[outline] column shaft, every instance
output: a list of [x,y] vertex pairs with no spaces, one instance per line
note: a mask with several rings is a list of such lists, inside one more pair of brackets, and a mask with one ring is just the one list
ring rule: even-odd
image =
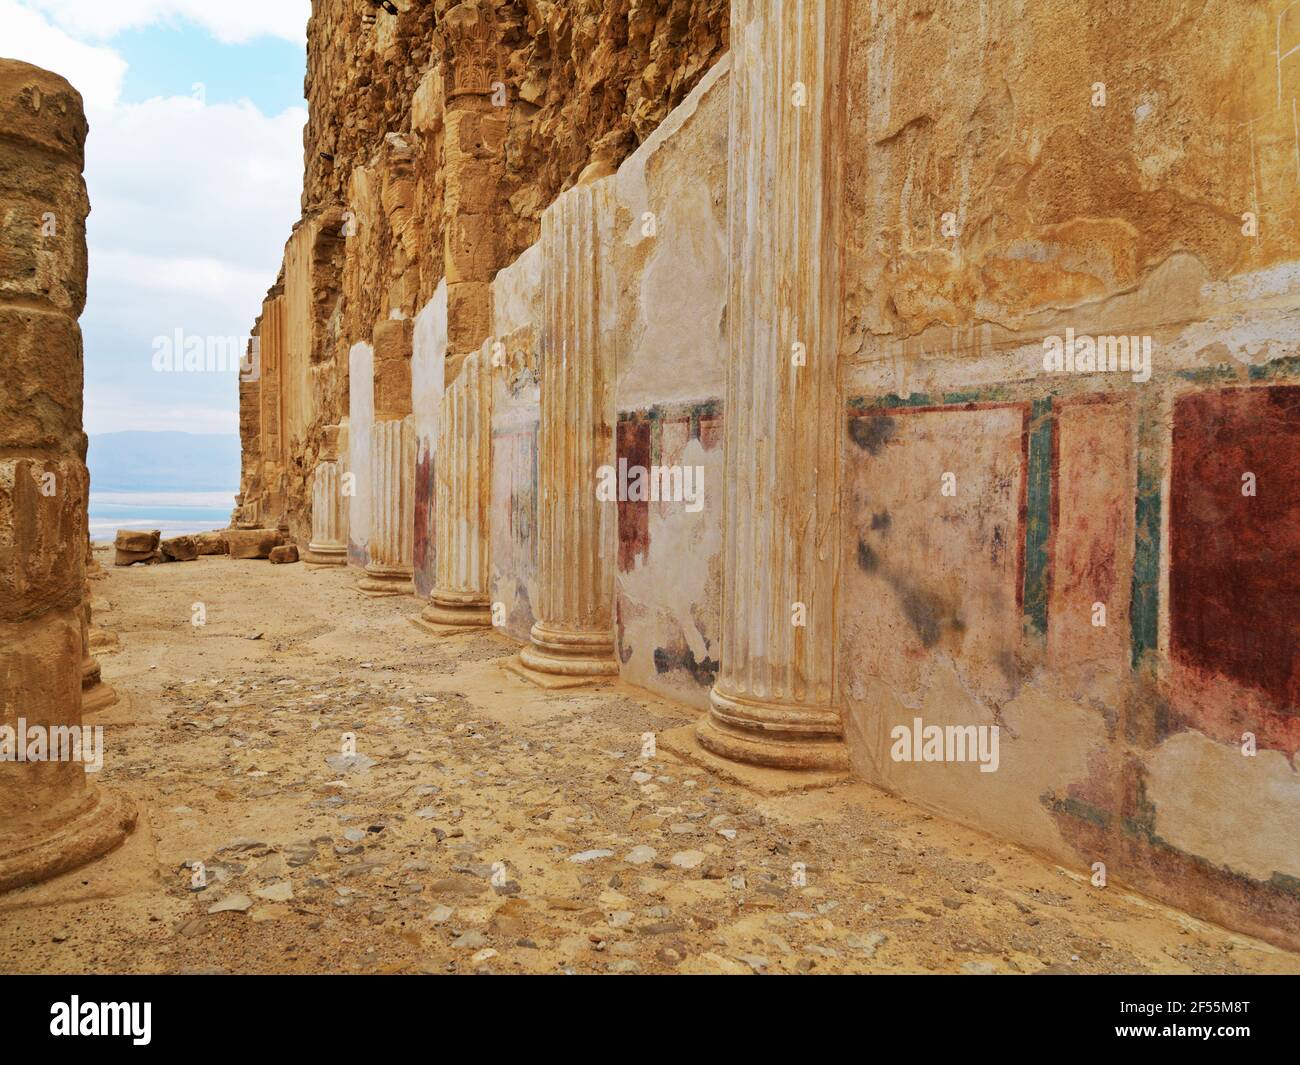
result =
[[728,309],[730,344],[725,418],[726,464],[722,659],[709,717],[698,730],[704,747],[734,760],[788,768],[842,769],[847,765],[835,680],[840,404],[838,355],[839,261],[837,210],[840,193],[838,142],[842,126],[842,11],[838,0],[733,0],[729,191],[731,272]]
[[614,410],[615,337],[603,304],[618,298],[611,266],[614,210],[612,178],[568,190],[545,212],[542,223],[544,310],[541,337],[542,386],[539,437],[539,604],[530,645],[521,652],[520,663],[538,673],[575,679],[618,674],[613,641],[613,601],[616,507],[598,502],[596,489],[599,467],[614,463]]
[[422,620],[437,625],[490,626],[488,533],[490,494],[491,400],[490,341],[482,351],[467,356],[456,379],[445,390],[442,401],[435,461],[435,586]]
[[333,460],[319,462],[315,472],[312,489],[312,536],[309,545],[309,562],[324,565],[343,565],[346,561],[347,550],[345,536],[344,501],[341,495],[339,463]]
[[410,418],[377,420],[371,430],[370,476],[371,480],[371,537],[369,547],[369,561],[359,587],[369,595],[411,594],[413,590],[413,550],[415,438]]
[[62,78],[24,63],[0,59],[0,141],[5,147],[5,165],[0,167],[0,202],[6,206],[6,222],[0,234],[0,261],[9,264],[0,293],[0,346],[5,364],[0,376],[0,751],[0,892],[76,868],[119,844],[135,823],[134,807],[119,794],[92,786],[85,769],[93,758],[94,733],[82,728],[83,663],[86,656],[85,560],[87,540],[85,438],[82,429],[82,339],[77,320],[85,304],[87,198],[82,172],[86,126],[79,94]]

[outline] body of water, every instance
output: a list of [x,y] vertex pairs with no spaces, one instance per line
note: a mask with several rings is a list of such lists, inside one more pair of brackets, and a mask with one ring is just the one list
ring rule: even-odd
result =
[[144,530],[159,529],[165,538],[227,527],[234,504],[235,491],[227,492],[91,492],[89,499],[89,527],[92,540],[97,542],[112,541],[119,529]]

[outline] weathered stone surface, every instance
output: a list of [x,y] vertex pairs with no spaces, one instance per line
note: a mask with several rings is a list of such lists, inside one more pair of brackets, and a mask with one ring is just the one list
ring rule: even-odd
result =
[[[1108,861],[1139,887],[1231,924],[1295,943],[1295,667],[1294,462],[1297,368],[1296,30],[1286,0],[1205,6],[1210,38],[1157,3],[1122,18],[1058,0],[1029,5],[845,4],[819,0],[732,0],[731,58],[703,76],[693,66],[727,18],[721,4],[441,1],[370,22],[326,0],[313,20],[305,214],[262,312],[268,373],[247,394],[243,522],[285,523],[302,542],[310,479],[328,460],[325,426],[355,422],[346,472],[359,477],[348,552],[380,588],[407,592],[407,470],[414,466],[416,580],[473,559],[456,492],[471,482],[438,417],[469,352],[492,351],[491,606],[537,664],[558,672],[673,678],[667,694],[711,707],[696,744],[672,747],[682,757],[772,792],[836,779],[849,759],[857,775],[1046,852],[1071,869]],[[699,521],[657,498],[591,506],[593,476],[615,461],[699,466],[710,490]],[[896,748],[922,721],[950,736],[1002,736],[1001,757],[932,759]],[[345,220],[337,273],[308,277],[305,228]],[[410,373],[408,332],[432,307],[447,373]],[[1141,374],[1093,359],[1120,343],[1156,353]],[[397,457],[396,423],[411,415],[421,424],[418,462]],[[319,323],[298,362],[295,321]],[[655,105],[701,89],[660,124]],[[604,185],[616,189],[606,210],[585,210]],[[743,954],[746,968],[775,968],[774,955]]]
[[131,553],[146,553],[151,552],[160,546],[161,534],[158,530],[147,531],[135,530],[118,530],[114,541],[116,550]]
[[160,531],[119,530],[115,539],[115,566],[125,567],[140,563],[154,563],[162,560]]
[[228,553],[227,535],[225,531],[213,531],[194,535],[199,555],[220,555]]
[[291,564],[299,561],[299,554],[297,546],[293,544],[283,544],[273,548],[269,555],[269,561],[273,564]]
[[159,546],[162,554],[167,561],[189,561],[197,559],[200,553],[196,536],[187,536],[176,537],[161,541]]
[[[255,331],[261,333],[263,373],[240,384],[243,502],[231,523],[251,527],[286,523],[296,541],[311,539],[312,475],[324,457],[322,426],[339,424],[348,413],[349,351],[395,311],[409,321],[428,303],[440,282],[447,282],[449,352],[460,357],[478,350],[491,330],[491,278],[538,239],[543,210],[581,175],[609,174],[681,102],[727,48],[728,0],[656,0],[652,3],[592,0],[533,6],[514,0],[448,0],[400,6],[396,16],[345,0],[321,0],[308,26],[308,102],[302,224],[286,245],[283,282],[270,292]],[[375,409],[410,412],[403,382],[379,376]]]
[[282,535],[275,529],[254,529],[252,530],[231,530],[226,533],[229,556],[233,559],[268,559],[273,549],[281,545]]
[[[81,413],[82,348],[75,320],[84,305],[86,267],[85,218],[88,208],[82,174],[86,125],[79,95],[63,78],[24,63],[0,59],[0,361],[0,552],[0,724],[8,750],[0,772],[0,892],[74,869],[119,844],[134,823],[133,806],[115,793],[95,788],[85,772],[94,759],[82,727],[83,689],[92,693],[91,710],[105,702],[97,663],[89,656],[85,569],[88,544],[86,510],[88,487]],[[42,745],[13,757],[19,732],[44,737]]]

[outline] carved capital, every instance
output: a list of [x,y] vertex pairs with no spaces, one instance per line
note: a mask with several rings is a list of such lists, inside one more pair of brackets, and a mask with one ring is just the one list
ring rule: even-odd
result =
[[445,95],[447,100],[466,95],[491,95],[493,83],[500,80],[499,38],[494,7],[489,0],[465,0],[448,11],[439,24],[442,42]]

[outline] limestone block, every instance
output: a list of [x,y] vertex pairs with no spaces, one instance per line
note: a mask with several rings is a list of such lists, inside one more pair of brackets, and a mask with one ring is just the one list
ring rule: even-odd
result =
[[374,409],[377,417],[388,416],[402,417],[411,412],[411,380],[410,361],[413,349],[413,322],[409,319],[386,319],[375,324],[373,336],[374,362]]
[[267,559],[274,548],[280,546],[283,538],[277,529],[258,529],[244,530],[230,530],[225,534],[229,548],[229,554],[232,559]]
[[142,562],[151,564],[161,560],[160,542],[162,534],[157,530],[148,531],[118,530],[115,540],[115,566],[126,567]]
[[85,517],[83,503],[87,475],[79,460],[71,457],[59,460],[26,458],[0,459],[0,621],[30,616],[55,604],[71,606],[80,599],[84,570]]
[[293,544],[283,544],[273,548],[270,553],[269,560],[272,564],[291,564],[299,561],[299,555],[297,546]]
[[197,539],[192,536],[180,536],[160,542],[160,548],[164,559],[168,561],[189,561],[197,559],[199,552]]
[[[82,406],[81,333],[77,322],[63,315],[53,315],[25,307],[0,307],[0,347],[4,360],[4,371],[0,375],[0,448],[46,448],[60,445],[80,431]],[[7,250],[0,243],[0,273],[9,271]]]
[[423,77],[413,97],[411,111],[411,127],[418,133],[435,134],[443,124],[445,101],[443,91],[443,74],[440,66],[435,64]]
[[198,555],[222,555],[228,553],[227,535],[225,531],[215,531],[198,534],[194,537],[198,550]]

